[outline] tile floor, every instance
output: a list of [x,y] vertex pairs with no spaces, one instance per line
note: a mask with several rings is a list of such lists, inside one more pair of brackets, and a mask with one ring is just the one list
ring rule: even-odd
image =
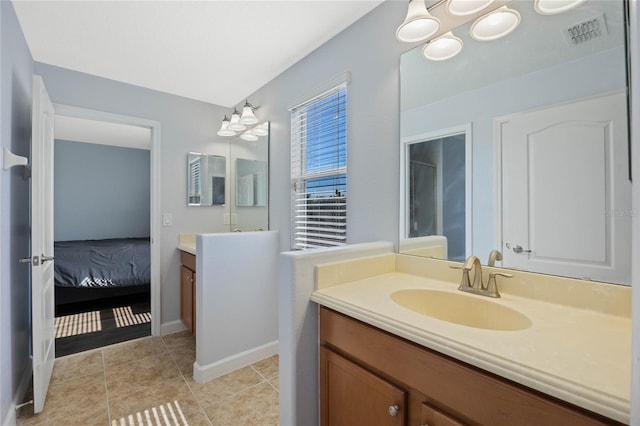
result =
[[188,331],[161,337],[149,337],[56,359],[46,404],[43,413],[34,416],[31,405],[24,407],[18,417],[18,425],[110,426],[167,425],[193,426],[208,425],[221,426],[258,425],[263,426],[278,425],[278,359],[277,355],[203,384],[196,384],[192,377],[192,366],[195,359],[195,339]]

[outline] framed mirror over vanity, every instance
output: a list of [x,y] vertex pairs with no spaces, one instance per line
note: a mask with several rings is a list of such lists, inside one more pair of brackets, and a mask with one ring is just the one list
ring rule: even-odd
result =
[[469,35],[473,20],[452,31],[464,48],[448,60],[428,60],[421,45],[401,55],[401,190],[399,252],[459,261],[473,254],[488,264],[492,249],[495,266],[618,284],[630,284],[631,269],[631,194],[628,125],[626,26],[624,1],[590,0],[565,13],[545,14],[536,12],[533,1],[512,1],[507,6],[518,13],[520,26],[506,37],[488,42]]

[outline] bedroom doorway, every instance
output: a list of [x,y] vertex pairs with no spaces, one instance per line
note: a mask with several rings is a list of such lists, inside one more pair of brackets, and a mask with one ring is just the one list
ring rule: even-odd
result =
[[160,330],[159,275],[159,224],[153,220],[159,216],[158,187],[160,124],[153,121],[63,105],[54,105],[56,116],[55,137],[54,220],[56,279],[56,357],[70,354],[150,335],[158,335]]

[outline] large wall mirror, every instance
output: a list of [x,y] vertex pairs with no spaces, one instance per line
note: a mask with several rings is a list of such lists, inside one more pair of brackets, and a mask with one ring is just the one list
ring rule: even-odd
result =
[[422,56],[422,45],[401,56],[401,190],[399,252],[459,261],[472,253],[487,264],[491,250],[499,250],[502,255],[496,266],[612,283],[629,284],[631,269],[631,189],[629,162],[625,2],[621,0],[590,0],[569,11],[555,15],[539,15],[532,0],[509,2],[508,7],[520,12],[521,25],[506,37],[492,41],[475,41],[469,34],[471,22],[452,30],[463,42],[463,51],[446,61],[431,61]]
[[270,122],[264,122],[256,126],[260,131],[255,133],[254,137],[247,139],[240,137],[233,137],[230,141],[230,163],[231,167],[230,174],[232,181],[230,197],[231,231],[255,231],[268,230],[269,224],[268,206],[269,184],[269,146]]

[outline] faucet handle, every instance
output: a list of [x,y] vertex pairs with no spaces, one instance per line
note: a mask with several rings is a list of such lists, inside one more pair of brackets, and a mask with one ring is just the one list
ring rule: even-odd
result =
[[495,276],[500,276],[508,278],[511,278],[515,275],[511,274],[502,272],[490,272],[489,274],[489,278],[494,278],[495,280]]
[[489,278],[486,289],[486,296],[497,298],[501,297],[500,293],[499,293],[496,280],[496,276],[501,276],[507,278],[512,278],[513,274],[506,273],[502,272],[489,272]]

